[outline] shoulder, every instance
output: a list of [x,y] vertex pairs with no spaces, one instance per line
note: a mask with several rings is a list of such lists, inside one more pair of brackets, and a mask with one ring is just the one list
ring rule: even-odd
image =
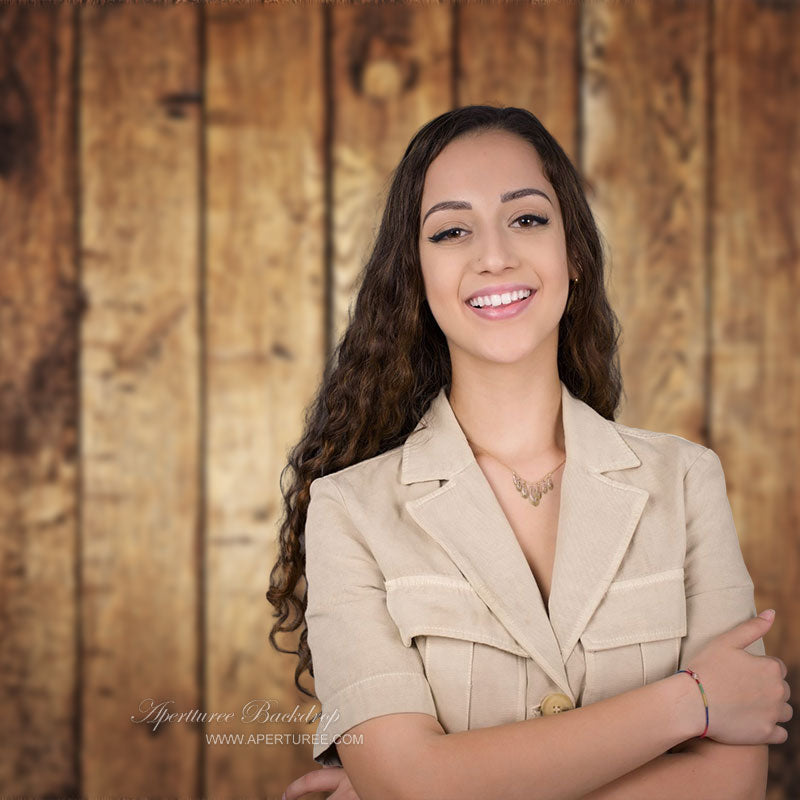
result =
[[609,421],[616,431],[641,460],[644,465],[681,472],[684,476],[699,458],[716,458],[716,454],[709,448],[702,444],[676,434],[629,426],[615,421]]
[[400,482],[404,444],[377,455],[315,479],[310,485],[311,498],[321,490],[328,490],[338,494],[342,502],[346,503],[351,499],[363,497],[364,492],[383,494],[388,489],[397,486]]

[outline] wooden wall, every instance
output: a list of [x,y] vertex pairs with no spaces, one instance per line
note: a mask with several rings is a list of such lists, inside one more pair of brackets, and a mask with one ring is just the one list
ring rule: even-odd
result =
[[[250,700],[269,699],[280,712],[313,705],[293,688],[294,660],[270,649],[271,608],[264,599],[281,510],[278,478],[329,349],[344,329],[353,286],[377,225],[389,174],[418,126],[455,105],[485,102],[528,107],[541,118],[595,187],[590,200],[608,244],[610,294],[624,325],[622,356],[627,398],[621,422],[680,434],[713,447],[721,457],[745,558],[757,586],[757,607],[778,609],[766,649],[786,662],[795,695],[800,690],[798,600],[800,494],[795,487],[800,439],[800,202],[800,5],[792,0],[589,0],[524,4],[151,4],[3,6],[0,10],[0,708],[0,793],[31,796],[189,796],[278,798],[288,781],[313,767],[310,745],[209,744],[206,733],[310,733],[316,726],[132,722],[150,697],[180,711],[237,712]],[[771,748],[770,799],[800,795],[799,727],[792,719],[788,743]]]

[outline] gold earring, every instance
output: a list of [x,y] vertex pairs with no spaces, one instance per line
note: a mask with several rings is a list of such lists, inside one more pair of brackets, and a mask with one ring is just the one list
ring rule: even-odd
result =
[[571,291],[569,291],[568,296],[565,312],[571,311],[574,296],[575,286],[578,282],[578,277],[570,279],[570,283],[572,284]]

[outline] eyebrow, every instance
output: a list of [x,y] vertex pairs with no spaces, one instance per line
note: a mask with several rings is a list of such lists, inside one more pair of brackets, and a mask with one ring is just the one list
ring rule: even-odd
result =
[[[523,197],[531,195],[539,195],[544,197],[553,205],[548,195],[544,192],[535,188],[528,187],[507,192],[500,196],[500,201],[504,203]],[[428,210],[423,219],[422,224],[427,220],[428,216],[437,211],[446,209],[459,210],[468,210],[472,208],[471,204],[465,201],[458,201],[450,200],[437,203]]]

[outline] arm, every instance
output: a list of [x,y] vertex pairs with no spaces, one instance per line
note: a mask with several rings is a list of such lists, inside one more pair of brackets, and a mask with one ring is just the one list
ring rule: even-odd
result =
[[[685,562],[685,574],[687,605],[687,634],[682,643],[679,668],[690,666],[694,657],[710,639],[755,615],[753,584],[743,559],[728,498],[724,473],[720,460],[713,450],[705,449],[689,468],[684,479],[687,547]],[[668,753],[588,796],[585,800],[612,800],[645,795],[653,800],[683,796],[712,797],[713,787],[725,797],[763,800],[766,791],[769,753],[767,745],[729,745],[706,739],[692,739],[675,747]],[[765,655],[764,640],[760,639],[744,649],[753,655]],[[713,698],[709,697],[709,713],[713,714]]]
[[334,739],[365,719],[403,712],[422,713],[435,721],[435,706],[419,652],[416,647],[406,647],[387,608],[384,579],[365,539],[349,515],[338,487],[329,476],[312,481],[304,535],[307,602],[305,613],[308,645],[311,651],[315,693],[322,706],[313,752],[314,761],[324,766],[342,766]]
[[704,800],[716,797],[746,800],[764,800],[768,769],[768,745],[741,746],[729,745],[706,739],[695,739],[685,744],[679,752],[664,753],[650,762],[605,786],[584,796],[581,800],[629,800],[645,796],[650,800],[672,800],[677,797]]
[[[552,800],[564,798],[580,798],[664,754],[672,746],[701,732],[704,725],[703,707],[696,685],[684,675],[673,675],[650,684],[568,712],[513,723],[443,735],[437,721],[418,714],[398,714],[371,719],[354,727],[352,733],[363,734],[363,742],[338,745],[342,762],[361,800],[435,798],[442,800],[484,800],[488,797],[502,797],[506,800]],[[710,794],[707,789],[696,798],[730,800],[730,794],[714,789]]]

